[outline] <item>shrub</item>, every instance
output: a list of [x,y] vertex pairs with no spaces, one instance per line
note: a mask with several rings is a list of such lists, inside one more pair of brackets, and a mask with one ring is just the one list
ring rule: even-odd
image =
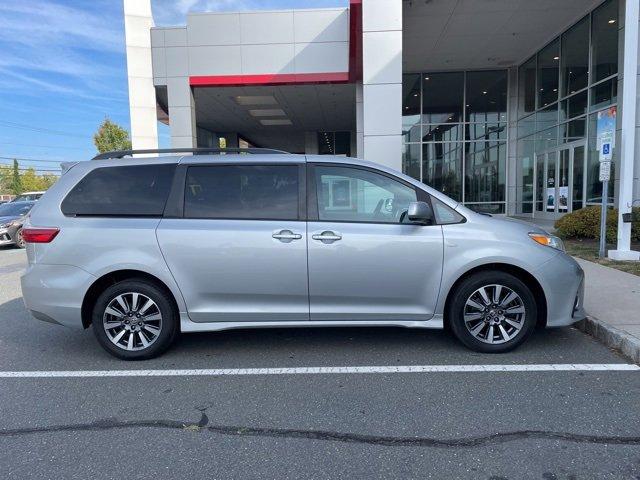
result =
[[[600,239],[600,222],[601,206],[593,206],[577,210],[564,216],[555,222],[556,233],[563,238]],[[607,219],[606,238],[608,243],[614,243],[617,238],[618,210],[614,208],[608,210]],[[640,208],[633,208],[632,236],[632,240],[636,241],[640,240]]]

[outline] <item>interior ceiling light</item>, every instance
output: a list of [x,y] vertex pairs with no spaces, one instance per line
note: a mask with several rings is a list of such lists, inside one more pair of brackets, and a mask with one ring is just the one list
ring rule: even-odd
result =
[[616,20],[615,19],[611,19],[607,22],[610,24],[612,24],[616,23]]
[[281,109],[249,109],[249,114],[254,117],[271,117],[286,116],[285,112]]
[[557,61],[557,59],[558,61],[560,57],[559,56],[555,56],[553,59]]
[[236,103],[240,105],[277,105],[276,98],[270,95],[265,96],[236,96],[235,99]]
[[277,126],[292,125],[292,124],[291,120],[287,119],[262,119],[258,121],[263,125],[268,126]]

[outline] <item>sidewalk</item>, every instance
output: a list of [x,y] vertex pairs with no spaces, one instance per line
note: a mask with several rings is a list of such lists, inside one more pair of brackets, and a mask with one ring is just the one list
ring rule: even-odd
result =
[[608,346],[619,350],[636,363],[640,363],[640,277],[584,260],[576,259],[585,271],[585,309],[589,317],[584,321],[579,323],[577,327],[602,341]]

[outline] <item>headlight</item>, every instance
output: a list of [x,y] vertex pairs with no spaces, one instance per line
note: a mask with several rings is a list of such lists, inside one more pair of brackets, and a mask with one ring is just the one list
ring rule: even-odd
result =
[[544,246],[547,246],[564,252],[565,248],[562,241],[559,237],[547,234],[537,233],[529,233],[529,237],[536,242]]

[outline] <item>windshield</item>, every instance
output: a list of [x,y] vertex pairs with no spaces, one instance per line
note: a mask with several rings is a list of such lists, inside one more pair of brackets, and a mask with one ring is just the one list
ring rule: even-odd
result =
[[27,214],[33,206],[33,202],[23,202],[19,203],[8,203],[0,205],[0,216],[21,216]]

